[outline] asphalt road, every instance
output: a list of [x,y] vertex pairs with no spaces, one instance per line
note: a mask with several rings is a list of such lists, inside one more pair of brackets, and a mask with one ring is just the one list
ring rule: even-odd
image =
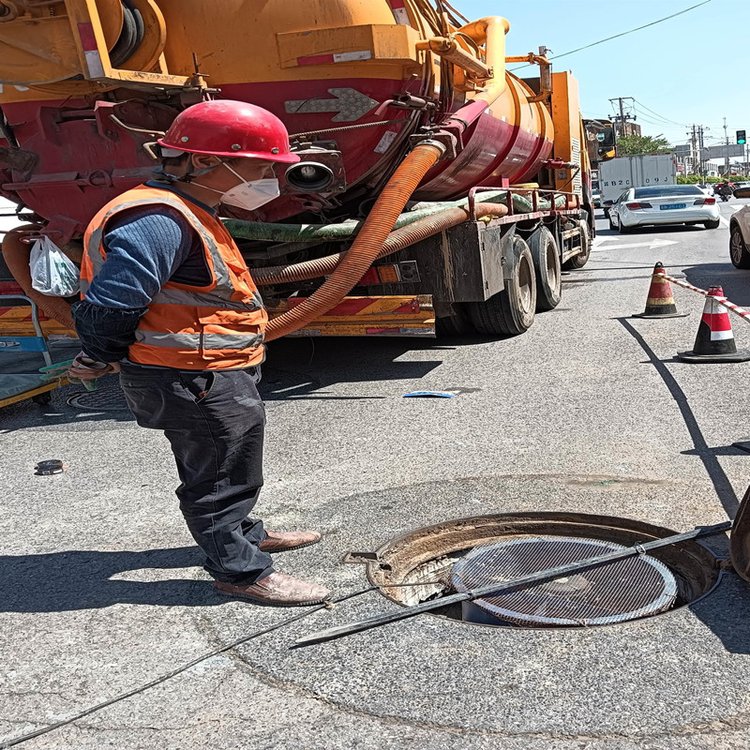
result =
[[[704,301],[692,292],[675,289],[678,308],[691,316],[659,322],[630,318],[643,309],[654,261],[699,286],[719,283],[736,303],[750,305],[750,274],[729,265],[727,227],[649,230],[620,237],[602,222],[589,266],[566,275],[563,302],[522,337],[499,341],[291,340],[272,345],[263,380],[268,416],[266,487],[258,510],[272,528],[315,526],[327,533],[323,544],[279,556],[279,568],[326,583],[343,595],[367,586],[361,566],[341,564],[347,550],[371,550],[409,529],[452,518],[494,512],[563,510],[624,516],[680,530],[731,518],[750,478],[750,455],[731,446],[749,433],[748,363],[692,366],[672,360],[677,350],[691,349]],[[356,598],[200,664],[176,678],[24,745],[29,748],[461,748],[626,750],[680,748],[722,750],[749,748],[750,588],[729,572],[715,592],[695,605],[638,623],[602,628],[539,631],[471,626],[431,615],[303,651],[288,648],[298,635],[397,607],[376,593]],[[5,495],[0,523],[0,742],[58,720],[156,677],[222,644],[289,617],[291,613],[215,597],[179,514],[172,491],[177,481],[166,441],[157,433],[139,429],[124,410],[115,384],[108,384],[97,412],[67,405],[74,388],[56,394],[51,408],[22,403],[0,414]],[[63,458],[66,472],[49,478],[32,475],[36,461]],[[407,391],[437,389],[457,392],[454,399],[403,399]],[[750,330],[734,317],[737,346],[750,348]],[[725,219],[742,204],[733,201],[720,207]],[[726,542],[713,540],[714,549],[725,555]]]

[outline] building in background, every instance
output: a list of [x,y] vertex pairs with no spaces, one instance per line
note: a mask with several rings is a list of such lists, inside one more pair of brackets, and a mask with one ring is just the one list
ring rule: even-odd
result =
[[615,121],[615,128],[617,137],[630,136],[642,136],[642,130],[640,124],[634,122],[628,121],[623,122]]

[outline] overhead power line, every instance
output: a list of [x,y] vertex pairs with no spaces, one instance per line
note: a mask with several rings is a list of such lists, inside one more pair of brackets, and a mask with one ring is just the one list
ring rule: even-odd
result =
[[[714,0],[703,0],[702,2],[695,4],[675,13],[669,15],[640,26],[610,36],[572,50],[552,56],[548,59],[554,60],[583,51],[604,43],[636,32],[664,22],[712,2]],[[528,66],[530,64],[527,64],[511,69],[511,72]]]
[[[639,100],[636,99],[635,102],[637,106],[644,110],[652,116],[651,119],[656,118],[662,122],[671,124],[683,128],[688,126],[687,124],[678,122],[671,119],[660,114],[652,109],[648,107]],[[641,113],[643,117],[644,113]]]
[[640,26],[608,37],[578,48],[551,57],[552,60],[556,59],[582,51],[604,43],[611,40],[625,36],[661,23],[686,13],[714,1],[712,0],[703,0],[703,1],[675,13]]

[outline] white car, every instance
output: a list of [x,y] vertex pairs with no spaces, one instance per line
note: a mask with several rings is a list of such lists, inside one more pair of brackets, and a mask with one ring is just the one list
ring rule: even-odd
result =
[[734,266],[741,269],[746,269],[750,268],[750,205],[746,205],[738,211],[734,213],[730,221],[730,236],[729,249],[730,259]]
[[624,191],[610,209],[609,214],[610,228],[625,233],[639,227],[653,225],[702,224],[708,229],[717,229],[720,225],[720,212],[715,197],[706,196],[704,192],[695,185],[662,185],[637,187]]

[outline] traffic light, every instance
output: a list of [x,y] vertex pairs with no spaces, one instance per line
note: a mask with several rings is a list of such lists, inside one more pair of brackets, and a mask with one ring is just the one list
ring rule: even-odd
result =
[[746,145],[746,130],[736,130],[736,143],[740,145]]

